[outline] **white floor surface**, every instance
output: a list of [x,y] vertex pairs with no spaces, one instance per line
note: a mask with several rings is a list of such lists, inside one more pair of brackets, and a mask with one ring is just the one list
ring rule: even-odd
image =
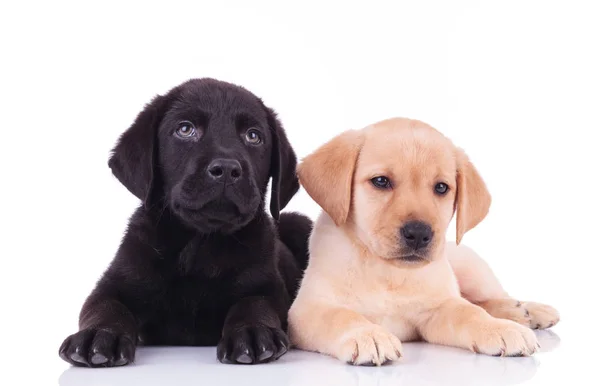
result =
[[[552,331],[542,331],[537,334],[542,347],[541,352],[532,357],[520,358],[498,358],[475,354],[464,350],[421,343],[405,343],[403,361],[380,367],[354,367],[322,355],[293,350],[274,363],[255,366],[225,365],[218,363],[215,356],[215,348],[175,347],[147,347],[138,349],[136,363],[131,366],[107,369],[68,368],[59,376],[59,386],[132,385],[240,385],[281,386],[285,385],[304,386],[331,385],[412,385],[490,385],[549,384],[570,376],[564,371],[571,353],[568,347],[561,347],[561,340],[558,334]],[[581,380],[577,384],[594,384],[594,379]]]

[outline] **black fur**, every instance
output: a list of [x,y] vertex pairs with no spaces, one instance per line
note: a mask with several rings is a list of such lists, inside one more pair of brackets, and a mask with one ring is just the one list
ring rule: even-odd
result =
[[[260,99],[241,87],[210,79],[198,79],[189,81],[154,99],[138,116],[134,123],[120,138],[109,161],[113,173],[126,188],[143,201],[133,215],[116,256],[83,305],[80,315],[80,331],[65,340],[58,352],[63,359],[76,366],[103,367],[124,365],[134,361],[136,345],[217,345],[217,357],[223,363],[260,363],[277,359],[287,351],[289,344],[285,331],[288,310],[307,262],[307,238],[312,224],[306,217],[296,214],[279,214],[299,188],[295,172],[296,157],[274,112],[265,106]],[[272,180],[270,211],[275,221],[265,212],[265,196],[270,176]],[[196,136],[184,136],[193,125]],[[261,143],[250,142],[255,134],[261,138]]]

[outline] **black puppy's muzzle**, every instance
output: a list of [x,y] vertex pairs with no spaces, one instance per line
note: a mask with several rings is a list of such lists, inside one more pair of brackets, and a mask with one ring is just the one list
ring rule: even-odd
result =
[[400,258],[406,261],[418,261],[427,259],[429,252],[429,247],[433,239],[434,233],[430,225],[421,221],[411,221],[404,224],[399,230],[402,247],[402,252]]
[[214,160],[208,165],[207,169],[207,173],[210,179],[216,182],[235,183],[241,179],[243,171],[240,162],[234,159],[228,159],[220,158]]
[[237,159],[230,156],[220,156],[198,163],[174,189],[172,195],[172,207],[179,216],[199,230],[205,232],[213,232],[218,230],[224,232],[232,232],[248,223],[252,219],[260,204],[261,196],[252,172],[251,166],[242,158]]

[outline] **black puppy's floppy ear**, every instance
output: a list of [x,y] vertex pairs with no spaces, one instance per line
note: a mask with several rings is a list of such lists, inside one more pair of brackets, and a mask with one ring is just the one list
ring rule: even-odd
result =
[[280,211],[288,204],[299,188],[299,183],[296,172],[297,158],[289,142],[282,126],[273,109],[266,107],[269,125],[271,129],[273,141],[271,157],[271,167],[270,174],[272,178],[271,185],[270,211],[273,218],[278,219]]
[[114,175],[128,190],[142,201],[146,207],[150,206],[152,191],[156,178],[154,170],[156,151],[156,143],[157,129],[168,106],[168,97],[159,95],[154,98],[138,115],[134,122],[120,137],[113,151],[108,163]]

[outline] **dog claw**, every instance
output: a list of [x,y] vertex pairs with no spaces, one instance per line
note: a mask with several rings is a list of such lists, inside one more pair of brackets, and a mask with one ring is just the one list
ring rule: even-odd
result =
[[259,361],[263,361],[267,359],[272,357],[274,353],[270,350],[266,350],[262,352],[263,353],[259,355]]
[[505,349],[500,349],[500,351],[496,354],[495,354],[492,356],[498,357],[502,357],[506,356],[506,352]]
[[253,362],[251,357],[247,354],[242,354],[237,358],[237,362],[245,364],[250,364]]
[[70,358],[75,362],[77,362],[83,364],[87,364],[86,360],[77,352],[75,352],[71,354]]
[[122,356],[114,362],[114,365],[117,366],[121,366],[125,365],[129,363],[129,361],[126,357]]
[[108,358],[103,355],[99,353],[97,353],[93,355],[91,359],[91,363],[95,365],[100,365],[105,363],[108,362]]

